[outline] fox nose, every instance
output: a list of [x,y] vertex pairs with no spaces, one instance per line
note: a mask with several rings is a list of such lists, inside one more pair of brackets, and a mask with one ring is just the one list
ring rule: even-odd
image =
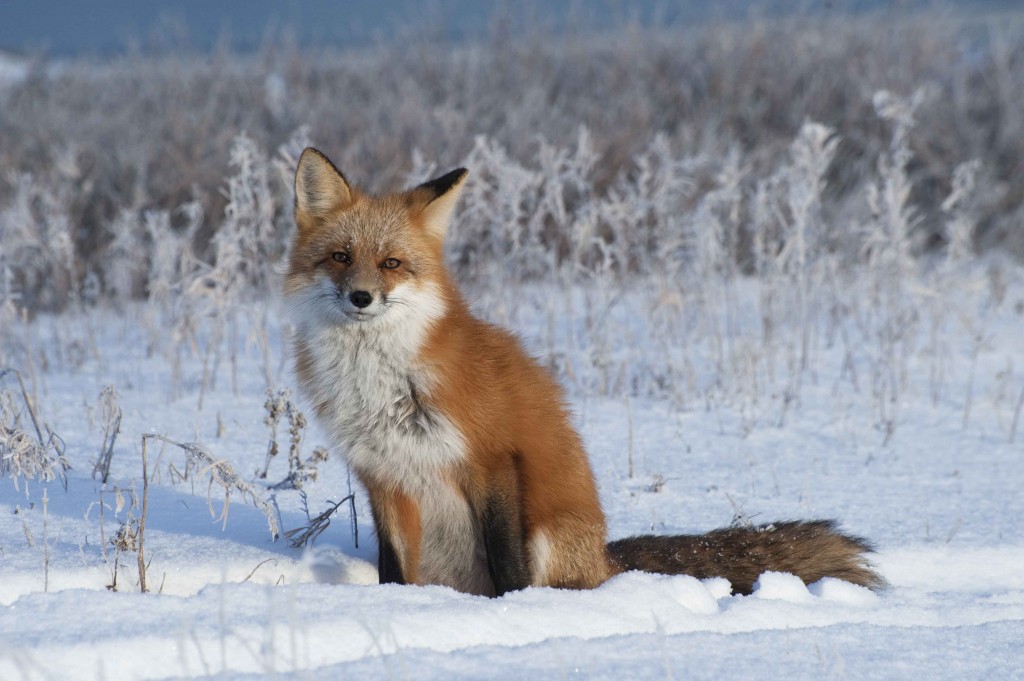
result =
[[352,292],[349,297],[352,304],[361,309],[370,305],[372,301],[372,296],[368,291],[358,290]]

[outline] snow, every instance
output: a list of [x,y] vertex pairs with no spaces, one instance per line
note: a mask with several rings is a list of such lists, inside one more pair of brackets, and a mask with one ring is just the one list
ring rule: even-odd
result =
[[[709,679],[717,675],[814,677],[851,656],[853,674],[877,679],[911,672],[919,659],[932,657],[934,642],[960,642],[947,670],[928,664],[942,678],[1012,671],[1012,662],[1022,657],[1014,638],[1024,633],[1024,590],[1004,586],[977,563],[965,574],[951,574],[999,597],[954,589],[933,593],[899,581],[884,595],[857,593],[858,587],[827,579],[808,590],[792,576],[774,574],[750,597],[720,595],[691,577],[625,574],[590,593],[529,589],[496,600],[464,595],[439,587],[359,586],[300,583],[283,586],[215,581],[192,595],[148,595],[142,608],[139,595],[78,588],[56,594],[31,593],[22,597],[0,615],[8,656],[3,678],[18,678],[17,672],[39,667],[53,678],[99,678],[101,669],[124,678],[204,677],[227,671],[229,679],[254,674],[317,669],[317,679],[363,670],[375,675],[403,664],[447,679],[450,672],[467,677],[487,671],[501,678],[521,678],[530,667],[547,674],[583,668],[585,676],[607,677],[627,668],[629,677],[665,676],[668,670]],[[929,556],[909,554],[899,563],[906,566]],[[458,653],[444,659],[436,653]]]
[[[936,401],[923,387],[905,392],[891,436],[877,430],[871,396],[847,389],[839,377],[843,350],[825,348],[798,404],[782,411],[782,397],[767,393],[755,404],[724,400],[701,403],[646,397],[619,398],[571,388],[572,405],[593,463],[612,538],[638,532],[700,532],[730,523],[735,514],[758,521],[832,516],[879,547],[873,561],[892,586],[879,594],[832,578],[807,586],[789,574],[765,573],[750,596],[733,595],[726,580],[629,573],[584,592],[530,588],[495,600],[465,595],[440,587],[376,585],[374,540],[365,497],[357,487],[358,548],[346,503],[312,549],[301,550],[271,539],[263,514],[233,493],[224,518],[224,493],[196,471],[184,482],[170,472],[184,470],[184,453],[154,440],[148,444],[149,486],[145,542],[150,593],[139,594],[135,553],[121,555],[117,591],[109,590],[115,551],[108,541],[127,516],[131,489],[141,495],[141,434],[158,433],[181,442],[197,440],[249,481],[263,464],[268,435],[262,406],[268,373],[277,385],[290,385],[283,329],[271,323],[267,336],[273,362],[267,367],[255,343],[242,344],[234,392],[226,366],[198,409],[203,355],[185,355],[177,370],[154,346],[161,327],[137,308],[38,318],[22,331],[46,361],[25,374],[41,415],[67,443],[68,483],[2,480],[0,507],[0,679],[337,678],[807,678],[1019,678],[1024,664],[1024,508],[1021,432],[1011,441],[1009,428],[1024,362],[1022,313],[1009,303],[987,317],[986,342],[974,362],[971,412],[965,426],[963,388],[949,389]],[[90,475],[103,437],[97,398],[106,385],[115,385],[124,414],[107,485]],[[311,514],[348,494],[345,465],[332,455],[305,489]],[[969,337],[950,337],[947,385],[966,386],[973,362]],[[307,523],[297,491],[274,492],[283,530]],[[311,426],[302,445],[307,453],[327,439]],[[283,454],[272,463],[268,481],[286,476]],[[1024,301],[1024,288],[1015,280],[1007,298]],[[515,325],[529,339],[535,330],[524,321]],[[126,504],[118,511],[115,487]]]

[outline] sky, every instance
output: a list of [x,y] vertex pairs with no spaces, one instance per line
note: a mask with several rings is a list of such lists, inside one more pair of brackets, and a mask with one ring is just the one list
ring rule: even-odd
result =
[[[715,18],[738,19],[775,14],[859,12],[867,9],[898,10],[928,4],[923,0],[773,0],[766,2],[723,0],[710,4],[703,0],[661,0],[648,2],[560,0],[516,2],[502,0],[493,3],[474,0],[263,0],[169,0],[158,2],[147,0],[0,0],[0,51],[61,56],[115,54],[133,48],[177,49],[185,46],[204,50],[224,43],[237,50],[257,49],[270,36],[288,33],[302,44],[343,48],[393,39],[417,25],[442,40],[481,36],[500,19],[514,26],[541,23],[557,30],[580,22],[605,27],[626,21],[692,23]],[[953,0],[947,4],[965,6],[1009,4],[1010,0]]]

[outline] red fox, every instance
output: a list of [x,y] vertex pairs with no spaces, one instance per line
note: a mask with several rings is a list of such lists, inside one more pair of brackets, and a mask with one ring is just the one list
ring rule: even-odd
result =
[[323,153],[308,147],[300,157],[295,180],[295,234],[284,278],[284,291],[295,313],[295,369],[302,392],[368,492],[379,543],[379,582],[446,585],[462,592],[494,596],[536,585],[587,590],[626,570],[727,578],[737,593],[749,593],[757,577],[766,570],[792,572],[808,583],[829,575],[874,588],[884,583],[864,559],[871,547],[861,539],[839,533],[831,521],[782,522],[759,527],[721,529],[702,536],[639,536],[606,543],[606,524],[589,461],[558,384],[522,347],[514,335],[473,316],[444,264],[443,244],[467,171],[461,168],[401,193],[373,197],[354,188]]

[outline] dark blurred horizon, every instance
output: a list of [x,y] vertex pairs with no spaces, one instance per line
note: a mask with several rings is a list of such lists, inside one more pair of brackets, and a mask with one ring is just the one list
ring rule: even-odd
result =
[[430,2],[365,0],[172,0],[157,3],[134,0],[104,0],[96,3],[77,0],[6,0],[0,3],[0,51],[61,57],[114,55],[135,51],[209,50],[221,47],[240,52],[255,51],[268,42],[287,37],[302,46],[347,48],[405,38],[412,34],[442,41],[458,41],[484,38],[497,27],[512,33],[526,27],[541,27],[557,33],[579,28],[603,29],[628,23],[670,25],[797,16],[842,16],[874,11],[894,12],[1014,8],[1014,0],[771,0],[763,3],[740,0],[664,0],[648,2],[562,0],[484,3],[473,0],[434,0]]

